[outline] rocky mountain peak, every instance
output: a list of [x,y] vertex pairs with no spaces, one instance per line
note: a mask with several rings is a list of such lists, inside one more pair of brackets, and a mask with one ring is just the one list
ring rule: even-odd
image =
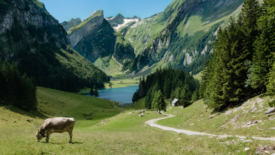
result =
[[71,28],[80,24],[82,21],[80,18],[75,18],[77,19],[72,18],[72,19],[67,22],[68,21],[65,21],[61,23],[60,23],[64,28],[67,32],[70,28]]

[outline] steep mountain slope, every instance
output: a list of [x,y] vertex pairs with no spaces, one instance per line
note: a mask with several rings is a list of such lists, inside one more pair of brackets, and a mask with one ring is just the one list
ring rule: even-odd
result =
[[67,22],[68,21],[65,21],[61,23],[60,23],[64,28],[67,32],[70,28],[71,28],[80,24],[82,21],[80,18],[74,19],[72,17],[72,19]]
[[[165,10],[165,11],[143,20],[135,24],[128,28],[126,33],[125,38],[129,40],[134,48],[136,54],[138,54],[134,61],[126,67],[124,67],[124,71],[129,69],[129,73],[135,73],[139,71],[144,72],[148,69],[155,68],[154,66],[171,66],[175,68],[181,68],[189,72],[195,74],[201,71],[211,52],[211,47],[216,35],[215,34],[218,27],[224,25],[231,15],[232,16],[236,15],[239,13],[243,0],[187,0],[183,1],[179,0],[174,0]],[[147,43],[147,47],[143,45]]]
[[91,83],[97,84],[99,88],[104,85],[102,83],[109,80],[108,76],[79,54],[68,46],[69,42],[66,31],[63,28],[46,10],[44,4],[37,0],[0,0],[0,44],[1,42],[0,51],[0,58],[9,61],[15,61],[22,73],[26,73],[31,76],[36,80],[37,85],[63,90],[77,92],[82,87],[91,85]]
[[125,18],[122,14],[119,13],[117,16],[113,17],[106,18],[106,19],[116,31],[121,31],[120,29],[124,28],[130,25],[132,25],[142,20],[140,19],[142,18],[135,16],[131,18],[129,17]]
[[110,71],[110,62],[114,60],[117,64],[117,67],[122,68],[120,67],[124,64],[135,58],[134,49],[132,48],[130,43],[126,40],[124,38],[120,33],[114,31],[112,27],[106,19],[104,19],[103,11],[99,10],[90,15],[90,17],[86,19],[80,24],[68,30],[68,32],[72,47],[82,55],[92,62],[93,62],[102,69],[106,71]]

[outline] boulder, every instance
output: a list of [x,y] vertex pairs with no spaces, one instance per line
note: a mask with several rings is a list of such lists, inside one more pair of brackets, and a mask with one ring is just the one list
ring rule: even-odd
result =
[[264,113],[267,114],[271,113],[275,111],[275,107],[271,107],[273,108],[270,108]]
[[142,117],[145,116],[143,115],[145,114],[141,114],[137,116]]

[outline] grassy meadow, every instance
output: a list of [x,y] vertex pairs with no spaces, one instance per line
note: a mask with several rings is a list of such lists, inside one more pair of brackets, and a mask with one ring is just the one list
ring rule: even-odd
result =
[[[259,145],[270,145],[275,143],[268,141],[255,141],[247,142],[234,138],[217,139],[216,137],[198,136],[190,136],[162,130],[148,126],[144,123],[148,120],[165,116],[157,114],[154,110],[146,110],[143,117],[139,117],[137,113],[138,109],[144,109],[144,99],[140,100],[131,106],[125,107],[124,110],[114,108],[113,103],[107,100],[54,90],[46,88],[38,87],[38,93],[37,91],[39,112],[30,113],[19,110],[13,107],[0,106],[0,147],[1,145],[0,154],[51,154],[80,154],[109,154],[130,155],[157,154],[164,155],[171,154],[171,155],[186,154],[253,154]],[[56,117],[61,116],[74,117],[76,122],[73,134],[73,144],[68,144],[69,138],[68,133],[58,134],[52,134],[49,143],[45,143],[45,139],[42,139],[40,143],[36,142],[35,132],[47,117]],[[178,125],[183,119],[181,114],[191,114],[198,118],[201,110],[205,110],[201,101],[185,109],[181,109],[177,107],[171,109],[168,105],[168,113],[173,113],[178,110],[182,112],[177,116],[178,120],[174,120],[174,118],[167,119],[167,122],[158,121],[159,124],[166,124],[170,126]],[[84,114],[94,113],[89,120]],[[245,147],[250,147],[249,151],[243,151]],[[208,119],[207,114],[204,119]],[[194,130],[199,130],[195,127]],[[212,118],[214,120],[219,118]],[[187,126],[182,128],[188,128]]]

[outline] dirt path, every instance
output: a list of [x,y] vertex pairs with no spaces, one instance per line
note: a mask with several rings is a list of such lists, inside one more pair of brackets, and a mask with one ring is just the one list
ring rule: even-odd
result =
[[[241,139],[246,139],[246,136],[239,136],[225,135],[227,134],[223,135],[219,135],[211,134],[200,132],[193,131],[181,129],[172,128],[172,127],[163,126],[156,124],[157,121],[173,117],[176,117],[173,115],[167,115],[167,117],[166,117],[155,119],[150,120],[146,122],[146,126],[147,125],[158,128],[164,130],[169,131],[173,131],[178,133],[182,133],[188,135],[199,135],[215,137],[221,138],[232,137],[237,137]],[[253,139],[260,140],[266,140],[275,141],[275,137],[266,138],[264,137],[252,137]]]

